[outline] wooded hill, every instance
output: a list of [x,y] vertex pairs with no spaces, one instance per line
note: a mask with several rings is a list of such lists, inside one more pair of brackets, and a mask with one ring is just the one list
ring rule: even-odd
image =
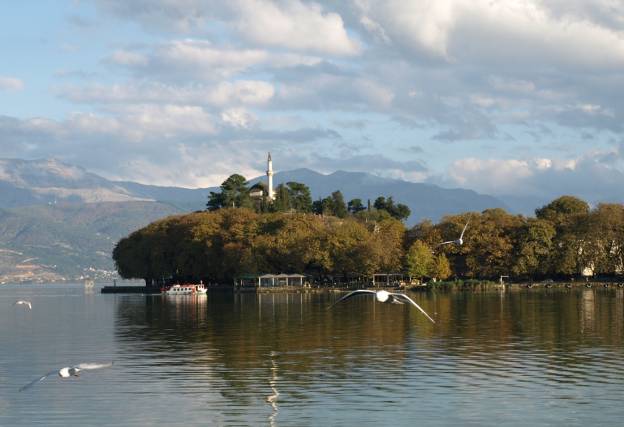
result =
[[[562,196],[536,211],[536,218],[512,215],[501,209],[489,209],[480,213],[472,212],[444,217],[437,225],[425,220],[408,230],[402,222],[379,210],[364,210],[341,218],[331,215],[277,212],[259,213],[247,208],[225,208],[165,218],[136,231],[116,245],[113,255],[120,275],[125,278],[143,278],[149,283],[163,279],[194,280],[228,283],[237,275],[253,273],[298,273],[345,278],[366,277],[379,272],[403,272],[418,278],[437,278],[456,277],[497,279],[500,275],[535,279],[551,276],[576,276],[589,267],[596,274],[620,274],[624,255],[624,206],[617,204],[603,204],[592,210],[586,202],[570,196]],[[437,246],[441,241],[457,239],[465,223],[469,222],[462,246],[454,245]]]

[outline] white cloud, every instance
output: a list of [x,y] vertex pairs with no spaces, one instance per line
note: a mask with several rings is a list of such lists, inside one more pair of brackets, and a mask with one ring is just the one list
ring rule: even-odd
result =
[[259,46],[274,46],[299,51],[307,51],[332,55],[353,55],[358,53],[360,48],[357,42],[349,35],[340,14],[327,10],[320,3],[297,0],[231,0],[226,2],[219,0],[184,0],[180,1],[162,0],[137,0],[130,2],[123,0],[100,0],[96,2],[100,8],[121,18],[136,20],[146,27],[156,31],[171,31],[182,34],[204,35],[209,28],[217,23],[224,24],[231,31],[249,43]]
[[188,78],[205,81],[212,81],[230,78],[238,74],[247,72],[255,68],[270,69],[316,64],[321,61],[318,57],[285,52],[272,52],[260,49],[244,49],[225,46],[217,46],[205,40],[184,39],[186,40],[174,40],[155,46],[147,52],[132,50],[118,50],[106,58],[107,62],[126,67],[136,72],[139,77],[154,76],[167,80],[178,79],[188,80]]
[[604,161],[605,157],[620,158],[619,150],[607,152],[591,152],[575,158],[561,159],[538,158],[528,159],[490,159],[468,158],[455,161],[448,172],[450,183],[494,195],[532,196],[550,199],[565,194],[574,194],[591,201],[621,201],[624,196],[624,189],[621,185],[624,175],[616,163]]
[[248,128],[253,125],[256,119],[251,113],[246,110],[242,108],[232,108],[222,112],[221,117],[222,121],[234,127],[244,128]]
[[[321,149],[353,169],[369,169],[361,154],[398,160],[406,145],[420,145],[438,168],[467,148],[459,146],[471,139],[474,158],[461,160],[449,167],[450,184],[474,187],[485,192],[549,192],[553,189],[583,188],[593,179],[619,195],[607,178],[610,171],[614,177],[622,164],[602,166],[595,158],[582,155],[589,143],[602,148],[624,135],[624,106],[621,102],[624,79],[624,6],[620,0],[349,0],[340,2],[321,0],[93,0],[109,14],[93,16],[100,30],[122,26],[110,16],[133,22],[130,40],[123,31],[100,64],[105,70],[89,68],[90,61],[72,65],[85,74],[66,74],[55,93],[87,113],[77,113],[62,119],[8,120],[11,138],[0,141],[6,153],[47,156],[65,152],[89,163],[95,155],[111,159],[115,148],[118,158],[141,166],[146,175],[157,176],[159,162],[170,165],[174,156],[196,165],[195,158],[206,159],[208,154],[221,156],[218,175],[233,167],[249,168],[244,153],[276,144],[289,145],[302,159]],[[396,176],[422,180],[429,171],[408,168],[409,158],[399,164],[385,164],[383,169]],[[565,146],[570,157],[563,159],[541,144]],[[184,170],[171,173],[167,179],[195,182]],[[347,119],[365,122],[366,126],[350,127]],[[343,152],[334,146],[351,144]],[[459,150],[448,149],[450,141]]]
[[335,55],[353,55],[358,53],[360,49],[357,43],[350,38],[344,26],[344,22],[339,14],[332,12],[327,12],[317,3],[307,3],[297,0],[287,0],[279,4],[264,0],[240,0],[234,2],[236,9],[235,27],[247,40],[259,45],[276,46],[297,50],[310,51]]
[[450,178],[455,181],[458,185],[469,188],[475,188],[490,194],[500,194],[502,190],[507,191],[515,189],[519,182],[533,175],[533,169],[531,163],[525,160],[507,159],[503,160],[493,159],[466,158],[454,162],[449,173]]
[[278,105],[287,108],[300,108],[310,110],[320,109],[335,110],[388,110],[391,106],[395,96],[392,90],[384,84],[372,79],[345,75],[319,74],[294,81],[285,82],[279,85],[276,96]]
[[501,1],[481,0],[412,0],[391,0],[380,2],[369,0],[357,0],[356,4],[360,14],[359,19],[366,31],[372,31],[376,34],[383,33],[397,45],[421,55],[441,59],[450,63],[472,63],[521,64],[522,68],[533,66],[536,60],[541,67],[547,64],[563,68],[574,66],[615,69],[624,65],[624,40],[621,33],[622,27],[617,30],[600,24],[587,18],[590,8],[585,8],[578,13],[561,16],[554,15],[546,2],[535,0],[513,0]]
[[74,102],[97,104],[170,104],[215,106],[219,107],[235,105],[246,105],[255,106],[267,104],[273,97],[275,91],[272,84],[257,80],[238,80],[233,82],[225,81],[214,84],[199,84],[182,86],[162,83],[148,83],[104,85],[97,84],[84,86],[65,86],[58,90],[59,95]]
[[382,38],[385,42],[391,40],[398,45],[402,45],[416,51],[437,57],[448,59],[448,45],[450,33],[456,19],[454,3],[434,0],[409,1],[399,0],[390,0],[382,2],[376,2],[372,0],[360,0],[355,3],[360,12],[359,20],[367,31],[371,31],[378,37],[383,34]]
[[23,89],[24,85],[23,81],[17,78],[8,76],[0,76],[0,91],[19,91]]

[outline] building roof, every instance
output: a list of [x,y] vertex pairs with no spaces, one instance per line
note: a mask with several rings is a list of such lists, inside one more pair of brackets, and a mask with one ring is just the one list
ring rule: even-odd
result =
[[257,278],[263,279],[286,278],[304,278],[307,276],[300,274],[289,274],[282,273],[278,274],[245,274],[237,276],[236,279],[259,279]]

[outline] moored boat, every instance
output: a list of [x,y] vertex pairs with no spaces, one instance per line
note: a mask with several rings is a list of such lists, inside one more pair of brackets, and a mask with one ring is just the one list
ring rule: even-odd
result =
[[167,287],[162,290],[164,294],[169,295],[195,295],[206,294],[206,287],[201,283],[199,284],[177,284]]

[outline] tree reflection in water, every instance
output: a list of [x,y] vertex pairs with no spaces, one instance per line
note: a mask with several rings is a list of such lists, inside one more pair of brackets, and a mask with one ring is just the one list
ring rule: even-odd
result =
[[[377,394],[388,388],[395,393],[425,393],[428,387],[465,388],[496,387],[512,382],[521,388],[524,382],[549,385],[563,380],[578,383],[596,381],[595,373],[585,367],[599,356],[621,355],[623,328],[622,289],[514,289],[503,292],[458,292],[418,293],[410,295],[427,311],[437,313],[438,324],[433,325],[411,307],[379,304],[365,298],[327,312],[326,307],[338,298],[338,294],[326,293],[261,294],[247,293],[211,293],[206,298],[130,297],[120,299],[117,310],[116,337],[123,352],[144,354],[146,364],[157,366],[173,363],[178,371],[192,376],[197,388],[214,388],[232,405],[270,404],[269,421],[275,422],[278,412],[278,400],[304,402],[321,393],[330,393],[333,387],[341,387],[342,392]],[[172,373],[160,372],[163,378],[172,379]],[[267,378],[272,394],[267,398]],[[196,390],[187,386],[182,392]]]

